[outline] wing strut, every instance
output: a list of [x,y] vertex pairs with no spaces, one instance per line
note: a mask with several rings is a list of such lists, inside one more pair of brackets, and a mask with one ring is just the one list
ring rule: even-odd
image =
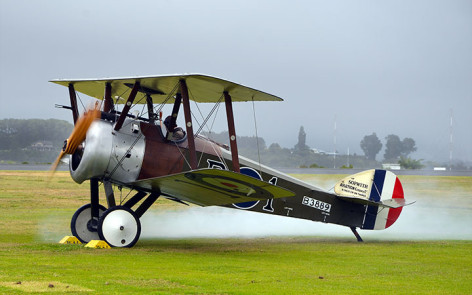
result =
[[171,140],[173,135],[174,130],[177,126],[176,122],[178,115],[180,107],[182,100],[182,95],[179,93],[177,93],[175,97],[175,101],[173,107],[171,116],[169,124],[170,125],[165,127],[169,130],[167,130],[166,138],[167,140]]
[[194,136],[192,122],[190,107],[188,92],[187,84],[186,84],[185,80],[179,80],[180,88],[184,110],[186,130],[187,132],[188,147],[190,155],[190,168],[193,170],[197,169],[197,160],[196,153]]
[[111,87],[111,83],[106,83],[105,87],[104,108],[104,112],[109,112],[114,108],[113,101],[111,95],[111,91],[112,91]]
[[124,107],[118,120],[115,125],[114,130],[118,132],[121,128],[134,100],[137,94],[138,90],[140,86],[140,82],[138,81],[137,80],[132,89],[128,99]]
[[152,98],[150,94],[146,94],[146,99],[148,111],[149,123],[153,125],[154,125],[156,119],[153,107],[153,102]]
[[224,94],[225,102],[227,117],[229,134],[229,138],[231,150],[232,157],[233,171],[239,173],[240,171],[238,152],[236,136],[234,121],[233,110],[232,105],[232,101],[231,97],[227,91],[225,91]]
[[68,85],[70,98],[71,108],[73,116],[74,126],[78,119],[78,115],[77,100],[76,93],[74,87],[72,83],[68,83],[70,84]]

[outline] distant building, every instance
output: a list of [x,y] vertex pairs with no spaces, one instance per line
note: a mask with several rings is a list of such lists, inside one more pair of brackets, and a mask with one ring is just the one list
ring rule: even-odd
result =
[[54,150],[54,148],[52,142],[46,141],[39,141],[37,142],[36,142],[31,145],[31,149],[33,150],[42,151],[50,151]]
[[400,170],[401,168],[400,164],[396,163],[386,163],[382,164],[383,169],[390,170]]
[[311,148],[311,151],[315,154],[324,155],[335,156],[333,155],[338,155],[340,154],[336,151],[337,152],[328,152],[321,150],[319,150],[315,148]]
[[325,152],[321,150],[315,149],[317,148],[313,148],[311,149],[314,154],[325,154]]

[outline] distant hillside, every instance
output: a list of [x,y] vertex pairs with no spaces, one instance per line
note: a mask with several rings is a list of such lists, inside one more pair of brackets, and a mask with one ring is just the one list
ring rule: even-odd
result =
[[74,126],[68,122],[63,120],[51,119],[46,120],[42,119],[4,119],[0,121],[0,160],[6,162],[10,161],[15,162],[29,162],[48,163],[53,161],[62,147],[64,141],[70,134]]

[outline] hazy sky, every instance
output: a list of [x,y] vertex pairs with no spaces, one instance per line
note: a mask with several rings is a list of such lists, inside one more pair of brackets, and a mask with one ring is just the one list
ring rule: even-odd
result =
[[[286,148],[295,146],[300,126],[304,126],[309,146],[333,151],[334,122],[337,117],[336,148],[342,153],[361,153],[359,143],[363,136],[376,132],[382,142],[389,133],[415,139],[419,151],[411,155],[415,158],[447,160],[449,156],[450,113],[453,112],[453,157],[472,162],[472,0],[436,1],[432,0],[386,1],[123,1],[38,1],[0,0],[0,118],[57,118],[71,121],[70,112],[53,108],[55,103],[68,104],[67,88],[46,82],[56,78],[90,78],[180,73],[203,73],[231,80],[285,98],[281,103],[256,103],[258,133],[268,143],[277,142]],[[241,135],[254,135],[251,102],[235,105],[237,133]],[[227,128],[223,122],[214,128],[219,131]]]

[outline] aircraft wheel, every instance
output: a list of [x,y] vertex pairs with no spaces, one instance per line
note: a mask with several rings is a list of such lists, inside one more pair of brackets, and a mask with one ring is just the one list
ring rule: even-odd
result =
[[99,220],[98,231],[99,237],[113,247],[133,247],[139,238],[141,231],[141,226],[138,216],[130,209],[123,206],[117,206],[109,209],[103,214]]
[[[99,238],[97,229],[99,220],[95,220],[91,218],[91,203],[84,205],[77,210],[72,217],[71,222],[71,230],[72,234],[76,237],[83,243],[87,243],[93,240],[98,240]],[[101,216],[106,210],[105,206],[99,205],[99,216]]]

